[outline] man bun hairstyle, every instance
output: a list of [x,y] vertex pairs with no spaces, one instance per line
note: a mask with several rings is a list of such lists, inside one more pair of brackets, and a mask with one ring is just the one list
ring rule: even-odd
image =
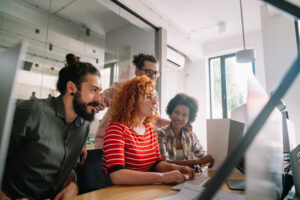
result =
[[68,81],[72,81],[76,86],[79,91],[81,88],[81,83],[85,81],[84,79],[85,75],[89,74],[96,75],[99,77],[101,77],[101,75],[98,69],[91,64],[89,63],[80,62],[76,62],[76,63],[66,66],[59,71],[59,75],[57,83],[57,89],[63,96],[66,92],[66,85]]
[[140,69],[144,67],[144,62],[147,61],[154,63],[157,63],[157,61],[156,57],[152,55],[149,55],[141,53],[133,56],[133,60],[132,62],[136,67]]
[[73,64],[77,62],[76,58],[77,60],[77,58],[74,54],[70,53],[65,56],[66,60],[67,65],[66,63],[67,66]]

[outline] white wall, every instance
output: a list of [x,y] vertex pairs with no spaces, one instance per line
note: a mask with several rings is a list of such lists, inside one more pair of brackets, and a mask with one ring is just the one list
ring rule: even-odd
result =
[[184,69],[184,68],[179,70],[167,63],[165,71],[163,72],[167,75],[162,78],[162,83],[163,91],[165,91],[163,95],[165,97],[161,100],[160,104],[161,108],[161,117],[167,119],[170,117],[166,114],[166,110],[168,102],[178,93],[184,93],[185,91],[185,80],[187,75]]
[[192,125],[193,125],[193,129],[199,139],[201,144],[202,144],[205,150],[207,146],[206,135],[206,119],[210,116],[208,115],[209,107],[209,102],[207,97],[209,96],[208,89],[208,80],[207,82],[208,76],[207,69],[205,66],[205,60],[201,60],[201,61],[191,63],[191,62],[188,63],[186,67],[186,74],[187,72],[188,76],[186,79],[186,94],[190,95],[197,99],[199,104],[199,108],[196,120],[195,121]]
[[[266,88],[269,93],[276,89],[281,79],[295,59],[297,54],[295,27],[293,18],[283,14],[274,13],[270,14],[266,6],[262,6],[261,10],[262,32],[264,53],[265,57],[266,83]],[[293,121],[295,126],[296,139],[296,143],[300,143],[300,110],[299,106],[300,92],[300,77],[298,77],[283,99],[284,99],[291,121]]]

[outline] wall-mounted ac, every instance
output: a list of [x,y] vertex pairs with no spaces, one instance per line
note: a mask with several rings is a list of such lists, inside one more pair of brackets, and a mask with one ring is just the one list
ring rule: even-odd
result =
[[170,65],[175,67],[179,69],[184,67],[185,61],[185,57],[181,54],[172,49],[173,48],[167,47],[167,60],[169,65],[170,63]]

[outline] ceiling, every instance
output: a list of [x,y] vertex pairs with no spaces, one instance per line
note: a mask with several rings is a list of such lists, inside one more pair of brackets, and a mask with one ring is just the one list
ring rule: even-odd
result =
[[[133,4],[136,4],[141,1],[155,13],[163,21],[175,28],[175,31],[182,32],[185,38],[200,46],[212,41],[228,38],[234,36],[241,35],[241,18],[240,13],[239,0],[189,0],[122,0],[119,2],[124,2],[131,8]],[[130,23],[126,20],[117,15],[94,0],[51,0],[51,13],[72,21],[88,28],[100,34],[105,36],[106,33]],[[260,30],[260,13],[259,8],[263,3],[258,0],[242,0],[245,32],[254,32]],[[27,3],[44,10],[48,12],[50,5],[50,1],[32,0],[21,0]],[[152,22],[151,16],[147,16],[137,10],[138,14]],[[162,26],[159,22],[154,22],[155,25]],[[224,25],[221,28],[220,23]]]
[[[242,31],[241,26],[241,20],[239,0],[163,0],[142,0],[148,5],[155,8],[160,13],[161,13],[182,29],[189,34],[191,38],[201,45],[212,41],[226,38],[238,35],[240,35]],[[260,14],[259,7],[263,2],[256,0],[243,0],[242,2],[245,32],[252,32],[260,30]],[[225,32],[219,30],[219,22],[225,22]]]
[[[237,36],[241,36],[241,20],[239,4],[239,0],[146,0],[118,0],[122,3],[158,27],[164,27],[167,31],[168,44],[185,54],[193,61],[203,57],[203,52],[202,47],[206,44],[215,41]],[[42,0],[14,0],[14,2],[18,2],[41,11],[42,12],[48,12],[50,7],[51,16],[63,19],[83,28],[88,28],[99,36],[105,38],[106,34],[114,30],[129,24],[128,20],[123,18],[102,4],[114,4],[108,0]],[[243,6],[245,33],[260,31],[260,13],[259,8],[263,3],[257,0],[242,0]],[[21,13],[15,12],[15,15],[24,15]]]
[[[95,0],[16,0],[4,1],[0,0],[0,53],[7,48],[15,45],[19,40],[24,39],[29,41],[28,51],[25,59],[30,62],[39,63],[39,68],[35,68],[40,70],[55,74],[64,65],[65,55],[71,52],[82,57],[85,61],[100,65],[104,62],[104,49],[107,55],[109,55],[105,46],[105,40],[108,34],[118,29],[130,24],[127,20],[105,7]],[[48,48],[49,43],[53,45],[53,51]],[[87,28],[91,31],[88,37],[86,32]],[[53,66],[55,70],[50,70]],[[39,33],[34,32],[38,29]],[[48,16],[49,10],[51,14]]]
[[50,7],[50,11],[53,15],[58,16],[88,28],[101,35],[105,36],[109,32],[126,25],[130,23],[129,22],[101,5],[94,0],[56,0],[48,1],[50,0],[45,1],[37,0],[21,0],[24,2],[47,12],[48,12]]
[[[239,0],[156,0],[118,0],[120,2],[128,7],[138,14],[158,27],[162,27],[167,30],[167,43],[171,46],[187,56],[193,62],[204,58],[205,54],[203,47],[211,42],[242,36],[241,19],[239,3]],[[245,34],[261,30],[260,15],[260,5],[265,4],[261,1],[257,0],[242,0],[244,20]],[[220,29],[219,24],[223,24]]]

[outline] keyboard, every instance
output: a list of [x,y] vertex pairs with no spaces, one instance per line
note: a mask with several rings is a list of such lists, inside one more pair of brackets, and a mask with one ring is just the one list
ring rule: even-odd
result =
[[177,190],[180,191],[184,184],[185,185],[190,185],[188,184],[198,186],[205,187],[209,179],[210,178],[206,176],[202,176],[200,175],[198,176],[194,176],[196,177],[192,180],[188,180],[180,184],[178,184],[172,187],[173,190]]

